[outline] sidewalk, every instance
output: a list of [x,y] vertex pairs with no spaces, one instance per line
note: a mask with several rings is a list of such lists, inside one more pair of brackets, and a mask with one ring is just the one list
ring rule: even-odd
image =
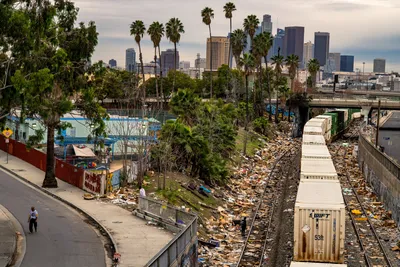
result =
[[7,215],[2,209],[6,209],[4,207],[0,205],[0,261],[0,267],[7,267],[10,262],[12,258],[17,244],[16,233],[16,229],[14,229],[14,226],[11,220]]
[[[140,219],[136,217],[130,212],[113,204],[105,203],[94,200],[83,200],[84,191],[58,179],[58,188],[54,189],[45,189],[48,191],[74,205],[80,208],[103,225],[112,236],[117,246],[117,250],[121,255],[121,267],[130,267],[143,266],[154,256],[173,238],[173,234],[164,230],[160,230],[155,227],[146,225],[146,221]],[[0,165],[12,172],[20,176],[41,187],[45,175],[43,171],[15,157],[9,155],[9,163],[6,165],[6,153],[0,149]]]

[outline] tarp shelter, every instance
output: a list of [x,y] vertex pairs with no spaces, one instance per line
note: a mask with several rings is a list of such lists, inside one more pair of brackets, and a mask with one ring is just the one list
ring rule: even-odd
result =
[[94,158],[96,157],[96,156],[92,150],[88,147],[84,146],[85,147],[79,147],[75,145],[73,145],[73,149],[76,157]]

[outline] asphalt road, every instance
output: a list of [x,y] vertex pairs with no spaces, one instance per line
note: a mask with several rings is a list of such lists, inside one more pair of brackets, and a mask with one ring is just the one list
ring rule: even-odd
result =
[[[0,203],[4,206],[14,215],[24,228],[26,239],[26,253],[21,266],[26,267],[105,267],[105,254],[102,242],[90,225],[84,222],[81,217],[77,213],[58,201],[31,188],[0,170]],[[27,223],[29,212],[31,206],[35,206],[39,214],[38,223],[38,233],[29,234],[29,224]]]

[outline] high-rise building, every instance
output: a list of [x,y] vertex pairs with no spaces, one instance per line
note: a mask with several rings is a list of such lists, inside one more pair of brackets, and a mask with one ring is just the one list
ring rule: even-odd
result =
[[212,39],[212,44],[209,37],[208,39],[207,37],[207,42],[206,69],[210,69],[211,55],[211,48],[212,50],[212,70],[216,70],[224,64],[228,65],[229,51],[229,40],[227,37],[213,36]]
[[373,66],[373,72],[378,73],[385,73],[385,69],[386,61],[385,59],[381,59],[377,58],[379,59],[374,59]]
[[285,27],[285,34],[283,46],[283,51],[281,51],[281,56],[282,54],[285,58],[286,57],[293,54],[299,56],[300,68],[303,68],[303,60],[304,38],[304,27],[294,26],[292,27]]
[[195,60],[195,68],[198,69],[205,69],[206,67],[206,58],[201,58],[199,53],[198,52],[197,57]]
[[272,55],[273,56],[274,56],[278,55],[278,51],[280,47],[280,53],[282,56],[283,52],[283,46],[284,42],[285,32],[283,29],[279,29],[278,27],[277,32],[273,40]]
[[262,32],[267,32],[272,33],[272,27],[273,25],[271,19],[271,15],[266,14],[263,16],[263,20],[261,24],[261,28]]
[[179,64],[179,68],[180,70],[189,69],[190,67],[190,61],[181,61]]
[[[174,54],[174,49],[167,49],[166,51],[162,51],[161,54],[161,63],[163,71],[163,76],[166,77],[170,69],[174,70],[179,68],[179,51],[177,51],[176,60],[177,61],[174,61],[175,53]],[[175,68],[174,66],[174,62],[176,63]]]
[[109,64],[110,68],[116,68],[117,66],[117,61],[115,59],[111,59],[110,61],[109,59]]
[[340,61],[341,63],[341,54],[339,53],[329,53],[329,58],[334,60],[335,64],[335,68],[334,71],[340,71],[341,67],[339,66],[341,66]]
[[340,71],[347,72],[354,72],[354,56],[350,55],[341,55],[340,59],[341,59]]
[[136,71],[136,53],[134,48],[129,48],[126,50],[125,65],[125,69],[130,72],[132,72]]
[[303,65],[306,67],[309,61],[314,58],[314,44],[310,41],[304,44],[304,52],[303,61],[304,59]]
[[315,32],[315,38],[314,45],[315,43],[314,50],[314,58],[318,60],[320,66],[325,66],[326,62],[328,58],[329,52],[330,34],[326,32]]

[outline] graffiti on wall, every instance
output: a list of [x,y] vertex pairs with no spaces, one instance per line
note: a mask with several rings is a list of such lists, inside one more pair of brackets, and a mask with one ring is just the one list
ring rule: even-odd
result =
[[90,172],[85,172],[84,179],[84,189],[92,193],[101,193],[101,178],[102,176],[103,175]]
[[113,189],[112,185],[112,181],[113,173],[109,173],[107,176],[106,183],[106,193],[108,193],[112,192]]
[[112,173],[111,181],[112,185],[112,189],[114,190],[119,188],[120,186],[120,180],[121,170],[117,170]]
[[198,255],[197,254],[197,238],[196,240],[192,245],[187,251],[187,252],[182,255],[181,260],[180,267],[193,267],[197,266]]

